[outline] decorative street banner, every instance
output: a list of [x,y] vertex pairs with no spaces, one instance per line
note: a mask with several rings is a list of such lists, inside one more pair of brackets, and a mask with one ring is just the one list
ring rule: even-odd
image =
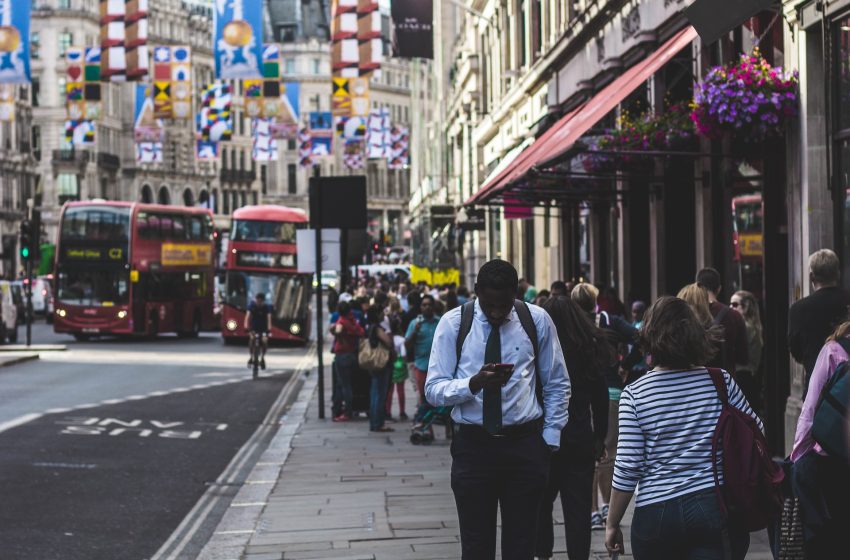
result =
[[101,79],[108,81],[139,81],[148,75],[149,59],[147,44],[148,28],[147,16],[149,9],[148,0],[100,0],[100,22],[101,26],[100,39],[102,52],[101,61]]
[[278,150],[277,141],[271,135],[270,124],[272,119],[252,119],[252,136],[253,142],[252,157],[254,161],[266,162],[278,160]]
[[381,15],[379,9],[379,4],[377,0],[359,0],[357,9],[358,21],[358,27],[357,36],[359,48],[359,76],[363,77],[380,76],[380,70],[383,59],[383,42],[381,20]]
[[0,122],[11,122],[15,120],[16,108],[15,104],[16,92],[16,87],[12,84],[6,84],[0,83]]
[[350,87],[351,107],[350,116],[361,117],[368,117],[370,111],[369,88],[369,80],[366,78],[353,78],[349,80]]
[[281,111],[276,120],[271,123],[270,128],[270,132],[273,139],[297,140],[300,119],[300,83],[296,82],[285,82],[282,84],[281,107]]
[[388,157],[390,146],[390,121],[389,110],[385,108],[371,111],[368,122],[367,137],[367,150],[366,157],[370,159],[382,159]]
[[69,120],[65,122],[65,131],[64,140],[66,144],[76,147],[90,147],[96,145],[95,126],[93,122],[88,120],[77,121]]
[[233,127],[231,114],[232,102],[232,95],[230,85],[217,81],[209,86],[202,92],[201,101],[201,108],[198,114],[197,129],[201,136],[201,140],[212,142],[231,141]]
[[363,152],[364,142],[360,140],[350,140],[345,142],[343,157],[344,164],[350,169],[364,169],[364,161]]
[[26,1],[0,0],[0,83],[27,83],[31,82],[30,63],[30,23],[32,2]]
[[100,82],[101,68],[101,47],[67,47],[66,52],[67,77],[66,82],[66,108],[68,119],[73,121],[82,120],[96,120],[100,118],[102,110],[102,86]]
[[333,86],[332,91],[332,114],[336,117],[348,117],[351,113],[350,78],[333,77],[332,82]]
[[312,140],[309,131],[305,126],[299,130],[297,139],[298,143],[299,159],[299,165],[303,167],[310,167],[314,165],[314,161],[312,157]]
[[367,133],[367,119],[363,117],[354,116],[344,120],[341,124],[341,130],[339,135],[346,140],[355,140],[360,141],[365,140]]
[[262,78],[246,80],[243,83],[245,111],[250,118],[277,119],[282,110],[281,57],[280,46],[276,44],[266,44],[263,48],[263,59]]
[[333,117],[331,112],[311,112],[309,115],[309,131],[311,138],[311,152],[312,156],[329,156],[332,152],[333,130]]
[[387,165],[388,169],[405,169],[409,164],[409,128],[396,125],[392,127],[390,134],[391,145]]
[[154,100],[151,95],[151,85],[140,83],[135,86],[136,92],[134,118],[134,135],[136,159],[137,163],[162,163],[163,151],[164,130],[162,121],[155,118]]
[[218,143],[205,141],[198,138],[196,141],[196,161],[214,161],[218,160]]
[[433,0],[392,0],[391,9],[393,28],[392,42],[394,56],[400,58],[420,58],[433,59]]
[[216,77],[220,79],[261,79],[263,50],[262,37],[262,18],[263,0],[214,0],[215,7],[214,12],[214,52]]
[[153,89],[154,109],[156,118],[169,119],[187,119],[191,118],[192,92],[191,53],[191,46],[155,46],[153,50]]

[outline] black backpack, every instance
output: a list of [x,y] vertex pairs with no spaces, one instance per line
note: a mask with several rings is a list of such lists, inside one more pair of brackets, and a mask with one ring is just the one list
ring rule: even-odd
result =
[[[844,361],[838,365],[821,392],[812,422],[812,437],[829,456],[842,460],[850,465],[850,447],[848,443],[850,436],[850,429],[848,429],[848,405],[850,405],[850,362]],[[850,340],[843,338],[837,341],[848,354],[850,354]]]
[[[539,342],[536,327],[527,304],[520,300],[515,300],[514,307],[522,327],[531,342],[534,356],[535,376],[535,391],[538,402],[543,410],[543,388],[539,373],[539,363],[538,359],[539,351]],[[461,321],[456,342],[456,370],[459,363],[464,342],[471,329],[475,311],[475,300],[464,303],[461,309]]]

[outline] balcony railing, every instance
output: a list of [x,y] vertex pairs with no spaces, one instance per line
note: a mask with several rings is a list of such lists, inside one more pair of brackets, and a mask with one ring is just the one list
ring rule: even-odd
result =
[[52,160],[54,164],[70,164],[79,165],[87,163],[90,161],[90,153],[87,151],[79,151],[71,149],[52,150]]
[[97,152],[97,163],[101,168],[116,170],[120,168],[121,162],[120,158],[116,155],[110,153],[102,152]]
[[221,169],[220,172],[220,181],[228,183],[248,183],[253,182],[256,178],[256,172],[249,170]]

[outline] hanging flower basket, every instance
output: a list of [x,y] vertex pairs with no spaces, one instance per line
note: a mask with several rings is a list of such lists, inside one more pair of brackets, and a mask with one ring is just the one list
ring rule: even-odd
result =
[[696,90],[691,116],[698,133],[709,138],[717,138],[727,133],[744,142],[757,143],[782,135],[789,120],[797,116],[799,111],[798,76],[796,72],[786,73],[780,68],[774,68],[756,51],[751,55],[743,54],[737,63],[727,66],[712,68]]
[[688,146],[695,136],[694,124],[690,117],[692,111],[687,105],[677,104],[670,107],[662,114],[645,113],[636,119],[625,113],[618,120],[618,127],[609,131],[595,142],[589,155],[585,159],[585,168],[590,172],[598,172],[606,170],[634,170],[652,166],[652,154],[643,155],[635,152],[649,152],[675,150]]

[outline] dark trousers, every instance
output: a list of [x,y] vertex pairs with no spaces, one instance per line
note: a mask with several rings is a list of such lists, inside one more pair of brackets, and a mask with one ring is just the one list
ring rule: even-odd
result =
[[564,517],[564,527],[566,538],[567,553],[569,560],[585,560],[589,558],[591,543],[591,521],[590,514],[592,505],[593,483],[595,465],[593,439],[589,439],[585,442],[571,442],[563,441],[560,449],[552,455],[547,492],[541,504],[538,520],[536,547],[536,557],[553,557],[554,537],[553,510],[554,502],[559,494]]
[[357,358],[356,354],[350,353],[344,354],[337,354],[334,360],[333,367],[333,385],[332,412],[334,417],[344,413],[348,416],[352,416],[352,403],[353,399],[352,378],[357,367]]
[[511,438],[493,438],[483,431],[472,433],[466,430],[458,430],[452,440],[451,447],[452,458],[451,483],[455,497],[461,535],[463,560],[490,560],[496,557],[497,507],[501,511],[502,531],[502,558],[513,560],[531,560],[534,554],[537,514],[546,489],[551,452],[539,431]]
[[369,372],[371,377],[370,396],[370,406],[369,413],[370,429],[374,431],[384,426],[386,417],[386,402],[389,382],[391,375],[391,369],[388,367],[381,370],[373,371]]
[[795,496],[799,498],[803,521],[806,556],[808,560],[816,560],[838,558],[841,550],[846,550],[847,532],[850,527],[850,467],[838,460],[811,452],[798,460],[793,467],[792,483]]
[[655,560],[666,558],[681,560],[744,560],[749,546],[749,532],[726,522],[719,506],[716,490],[711,488],[653,504],[635,508],[631,529],[631,539],[632,553],[635,560]]

